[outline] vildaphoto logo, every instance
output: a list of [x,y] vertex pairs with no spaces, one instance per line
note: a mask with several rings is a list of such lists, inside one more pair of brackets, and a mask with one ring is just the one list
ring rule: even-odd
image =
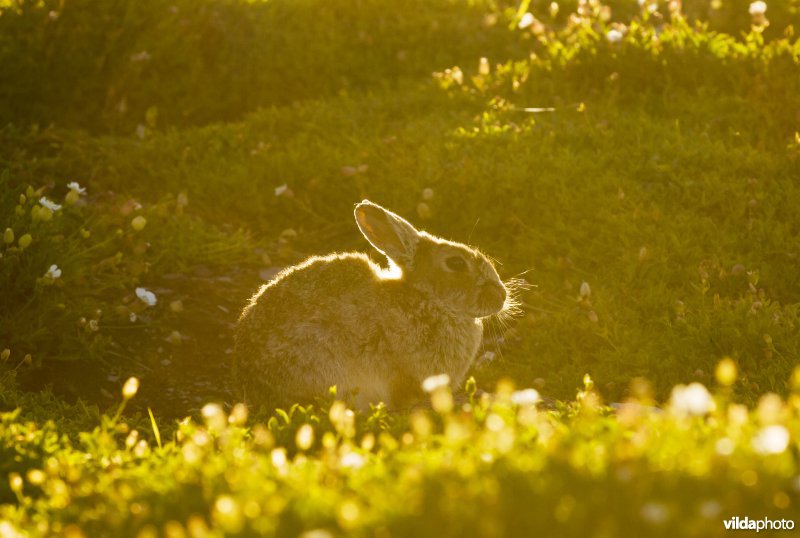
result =
[[758,532],[762,530],[791,530],[795,528],[795,524],[793,520],[787,519],[780,519],[772,520],[766,517],[759,519],[752,519],[748,517],[741,518],[736,516],[723,521],[726,530],[754,530]]

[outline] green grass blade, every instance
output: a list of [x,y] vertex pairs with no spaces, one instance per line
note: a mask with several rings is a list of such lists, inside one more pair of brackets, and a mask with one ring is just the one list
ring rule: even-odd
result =
[[148,407],[148,413],[150,418],[151,424],[156,440],[159,449],[162,448],[162,444],[161,439],[160,432],[155,419],[152,411],[150,407]]

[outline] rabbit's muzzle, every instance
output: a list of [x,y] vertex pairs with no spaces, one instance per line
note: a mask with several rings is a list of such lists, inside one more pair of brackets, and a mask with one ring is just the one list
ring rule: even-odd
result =
[[478,294],[478,306],[481,313],[481,317],[492,315],[501,311],[504,307],[507,296],[507,292],[505,288],[501,283],[490,282],[483,285]]

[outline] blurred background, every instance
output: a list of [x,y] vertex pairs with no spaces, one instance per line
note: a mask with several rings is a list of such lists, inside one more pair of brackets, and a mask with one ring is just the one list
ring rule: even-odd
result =
[[[329,98],[341,93],[396,88],[405,82],[429,79],[432,72],[451,67],[473,68],[482,56],[493,64],[524,59],[543,45],[538,34],[561,30],[576,22],[576,17],[595,17],[607,24],[627,24],[649,11],[652,23],[669,22],[672,12],[680,13],[688,24],[702,23],[708,30],[738,37],[750,31],[753,18],[748,0],[726,0],[573,2],[461,0],[354,1],[280,0],[123,1],[79,0],[40,1],[4,0],[1,27],[3,76],[1,122],[21,126],[54,124],[95,133],[131,134],[139,124],[155,123],[159,128],[196,126],[238,120],[259,108],[282,107],[297,102]],[[783,38],[786,28],[800,22],[796,0],[772,1],[765,13],[769,25],[762,32],[765,39]]]

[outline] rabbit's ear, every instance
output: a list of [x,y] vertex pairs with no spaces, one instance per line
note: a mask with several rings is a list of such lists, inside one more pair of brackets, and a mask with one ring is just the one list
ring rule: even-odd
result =
[[355,206],[355,218],[360,230],[365,237],[375,248],[383,253],[402,268],[412,266],[419,237],[419,232],[406,220],[374,203],[365,200]]

